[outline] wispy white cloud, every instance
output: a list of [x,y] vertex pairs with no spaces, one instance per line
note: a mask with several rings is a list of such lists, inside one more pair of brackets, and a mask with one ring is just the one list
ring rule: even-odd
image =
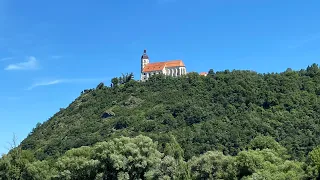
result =
[[5,69],[6,70],[33,70],[38,68],[38,63],[36,58],[32,56],[30,56],[27,61],[19,63],[13,64],[8,65]]
[[96,83],[106,80],[102,78],[91,78],[93,79],[87,78],[80,78],[78,79],[61,79],[49,80],[37,82],[33,84],[29,87],[28,86],[27,90],[31,90],[37,87],[43,86],[47,86],[59,84],[64,83],[87,83],[98,82]]
[[60,80],[53,80],[51,81],[47,81],[39,82],[32,84],[29,88],[28,86],[27,90],[31,90],[37,87],[42,86],[46,86],[58,84],[64,82]]

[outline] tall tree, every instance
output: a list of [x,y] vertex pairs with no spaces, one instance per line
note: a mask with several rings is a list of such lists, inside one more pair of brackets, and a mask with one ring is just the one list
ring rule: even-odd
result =
[[111,80],[111,81],[113,85],[113,86],[117,86],[119,83],[119,79],[116,77]]

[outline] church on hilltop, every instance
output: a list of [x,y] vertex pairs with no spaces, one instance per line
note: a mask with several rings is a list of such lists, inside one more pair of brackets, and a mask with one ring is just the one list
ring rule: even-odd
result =
[[177,77],[183,75],[187,74],[186,67],[183,62],[182,60],[172,60],[163,62],[159,62],[151,63],[150,62],[148,55],[146,54],[146,50],[144,50],[144,52],[142,56],[141,57],[141,76],[140,80],[143,81],[149,80],[148,79],[149,77],[155,74],[163,74],[167,76]]

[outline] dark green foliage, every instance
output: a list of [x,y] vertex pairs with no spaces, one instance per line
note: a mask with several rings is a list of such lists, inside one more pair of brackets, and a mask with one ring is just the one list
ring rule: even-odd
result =
[[214,74],[214,70],[212,69],[210,69],[207,75],[209,77],[213,78],[215,73]]
[[99,83],[96,88],[97,89],[103,89],[105,87],[104,84],[105,83]]
[[119,83],[119,79],[117,78],[113,78],[111,81],[113,86],[117,86]]
[[115,113],[110,110],[106,110],[102,115],[101,117],[104,118],[108,118],[116,115],[115,114]]
[[[211,150],[220,150],[229,155],[235,155],[241,150],[246,148],[249,142],[258,135],[269,136],[273,138],[288,149],[288,153],[295,159],[305,159],[307,154],[316,146],[320,144],[320,121],[320,99],[318,93],[320,93],[320,75],[318,65],[313,64],[305,70],[297,71],[289,70],[282,73],[260,74],[250,71],[241,71],[237,70],[217,72],[209,71],[210,76],[204,77],[194,73],[178,78],[166,77],[162,75],[155,75],[146,82],[137,82],[132,80],[133,73],[127,74],[118,79],[119,83],[114,79],[113,84],[120,84],[116,87],[98,88],[94,90],[89,90],[84,93],[72,103],[65,110],[61,111],[37,128],[22,142],[21,147],[35,152],[37,158],[41,160],[50,156],[59,156],[69,149],[87,145],[91,145],[99,141],[122,135],[134,136],[138,134],[144,134],[156,140],[161,144],[165,144],[167,140],[161,140],[164,135],[169,132],[174,135],[184,151],[184,158],[189,159],[193,156]],[[106,109],[116,114],[105,119]]]
[[134,74],[132,73],[128,74],[129,73],[125,74],[121,74],[123,75],[117,78],[118,77],[116,77],[111,80],[112,86],[118,86],[120,84],[124,84],[129,82],[134,79]]
[[[146,82],[138,82],[133,80],[133,73],[112,79],[113,87],[105,87],[99,84],[96,89],[84,90],[81,95],[65,109],[60,111],[47,121],[36,127],[21,144],[21,149],[31,151],[37,160],[45,160],[49,161],[59,158],[70,149],[85,146],[91,146],[98,142],[107,141],[121,136],[134,137],[140,134],[147,136],[158,142],[158,150],[176,159],[189,160],[193,157],[210,151],[217,152],[223,152],[224,157],[220,154],[206,154],[212,162],[222,162],[217,172],[230,172],[231,174],[218,173],[217,177],[234,177],[234,167],[230,167],[222,164],[230,161],[230,157],[238,155],[256,162],[267,161],[264,156],[269,154],[281,159],[309,161],[307,154],[320,144],[320,83],[320,70],[316,63],[304,70],[296,71],[289,69],[281,73],[260,74],[250,71],[228,70],[219,72],[209,71],[208,76],[201,76],[196,73],[190,73],[180,78],[166,77],[162,75],[154,75]],[[287,167],[292,165],[284,163],[281,168],[277,170],[277,174],[273,174],[258,167],[244,167],[241,175],[237,174],[237,177],[248,176],[272,179],[273,175],[278,175],[285,179],[291,176],[281,171],[287,169],[289,173],[302,170],[314,174],[312,169],[307,171],[303,164],[296,165],[296,169]],[[170,165],[175,168],[182,168],[169,157],[163,164]],[[320,168],[316,149],[312,155],[314,163]],[[158,176],[163,176],[170,171],[163,167],[161,171],[154,172]],[[270,162],[279,167],[284,161]],[[38,171],[30,169],[30,174]],[[35,164],[31,167],[38,167],[40,164]],[[308,176],[302,173],[301,177]]]

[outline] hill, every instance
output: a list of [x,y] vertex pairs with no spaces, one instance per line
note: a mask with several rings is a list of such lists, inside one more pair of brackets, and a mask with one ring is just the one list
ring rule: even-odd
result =
[[[207,156],[217,157],[225,156],[225,161],[229,161],[228,157],[241,156],[252,144],[253,139],[268,136],[286,150],[291,160],[298,160],[306,163],[309,158],[308,154],[320,144],[320,103],[320,71],[317,63],[299,71],[288,69],[284,72],[280,73],[259,74],[252,71],[242,71],[238,70],[217,72],[210,71],[207,77],[201,76],[196,73],[190,73],[183,77],[175,78],[158,75],[153,76],[146,82],[138,82],[126,77],[113,79],[114,87],[107,87],[100,83],[95,89],[86,90],[65,109],[62,109],[47,121],[38,125],[20,145],[20,149],[30,151],[37,160],[52,162],[68,153],[72,148],[96,147],[99,142],[110,142],[123,136],[135,139],[139,135],[152,138],[152,142],[156,142],[155,147],[159,153],[165,153],[169,143],[181,148],[183,160],[187,161],[207,152]],[[210,154],[210,152],[220,152],[224,154]],[[193,161],[200,163],[201,158]],[[279,157],[283,157],[278,151]]]
[[[320,143],[320,126],[319,122],[320,110],[320,71],[318,65],[314,64],[305,70],[297,71],[288,70],[282,73],[260,74],[250,71],[228,71],[212,73],[205,77],[192,72],[185,77],[177,78],[155,76],[147,82],[143,83],[132,81],[113,87],[101,87],[84,93],[66,108],[57,113],[45,123],[38,125],[28,137],[21,143],[22,149],[29,149],[35,152],[38,159],[44,159],[48,157],[57,156],[72,148],[88,145],[122,135],[131,137],[141,134],[146,135],[161,143],[166,143],[169,134],[174,135],[185,152],[185,158],[189,159],[193,156],[213,149],[222,151],[226,154],[234,155],[246,146],[256,135],[267,135],[273,137],[288,149],[293,156],[298,159],[303,159],[307,153]],[[108,111],[115,115],[107,117]]]

